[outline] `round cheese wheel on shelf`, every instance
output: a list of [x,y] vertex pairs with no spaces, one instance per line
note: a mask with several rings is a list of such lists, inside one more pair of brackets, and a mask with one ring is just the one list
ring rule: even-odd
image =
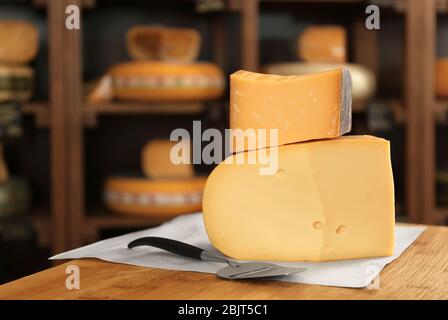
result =
[[28,63],[37,55],[39,43],[39,36],[37,28],[32,24],[24,21],[12,20],[6,20],[4,21],[0,21],[0,63],[14,63],[21,64]]
[[118,99],[154,102],[198,101],[209,100],[218,98],[224,93],[224,79],[222,71],[215,65],[211,63],[195,63],[189,64],[154,62],[129,62],[113,66],[109,72],[112,78],[112,82],[114,97]]
[[197,30],[189,28],[172,28],[157,26],[139,26],[141,25],[130,28],[127,34],[127,47],[130,57],[136,60],[157,60],[175,62],[192,62],[196,60],[200,52],[201,40],[200,34]]
[[12,177],[7,180],[0,183],[0,218],[23,214],[28,210],[31,200],[31,194],[29,186],[25,179],[18,177]]
[[436,62],[436,72],[435,70],[436,77],[435,81],[436,93],[437,96],[443,98],[448,98],[448,58],[438,58]]
[[0,101],[25,101],[30,99],[32,94],[33,80],[34,74],[33,70],[29,67],[20,65],[15,65],[1,64],[0,62]]
[[136,215],[169,219],[180,214],[196,212],[201,210],[202,206],[202,193],[206,181],[206,177],[196,177],[188,179],[153,179],[139,178],[111,177],[105,182],[104,199],[107,207],[112,210],[118,213],[130,215]]
[[300,59],[309,62],[318,62],[341,63],[346,62],[346,31],[344,27],[328,25],[326,26],[312,26],[305,29],[298,37],[298,54]]
[[374,73],[366,67],[356,64],[346,64],[324,63],[297,63],[293,62],[291,63],[279,63],[266,65],[262,68],[264,73],[282,75],[301,75],[311,73],[323,72],[340,68],[344,68],[349,70],[352,78],[352,98],[353,100],[352,111],[359,111],[365,108],[368,101],[374,96],[376,89],[376,79]]

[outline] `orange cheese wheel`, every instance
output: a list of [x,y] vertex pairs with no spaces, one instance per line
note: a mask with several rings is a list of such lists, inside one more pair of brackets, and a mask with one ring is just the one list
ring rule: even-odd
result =
[[201,210],[202,204],[202,193],[206,181],[206,177],[196,177],[188,179],[150,179],[140,178],[110,177],[105,184],[104,197],[106,205],[108,208],[118,213],[132,215],[148,216],[168,219],[180,214],[196,212]]
[[[146,177],[151,178],[190,178],[194,176],[194,169],[191,160],[190,142],[181,142],[157,139],[149,142],[144,147],[142,153],[142,167]],[[178,151],[176,155],[184,163],[174,163],[171,158],[171,152],[174,147]],[[176,148],[179,143],[182,148]],[[187,151],[189,152],[184,154],[183,151]]]
[[175,62],[192,62],[196,60],[200,52],[201,40],[200,34],[197,30],[188,28],[171,28],[155,26],[134,26],[127,32],[127,47],[130,57],[136,60],[157,60]]
[[0,63],[15,63],[22,64],[30,62],[36,55],[38,51],[39,41],[38,29],[32,24],[24,21],[8,20],[10,21],[0,21]]
[[24,101],[29,100],[32,94],[34,75],[34,71],[30,67],[19,65],[0,64],[0,102],[5,101]]
[[439,58],[436,62],[436,72],[435,70],[436,77],[435,81],[436,93],[437,96],[443,98],[448,98],[448,58]]
[[153,102],[198,101],[209,100],[218,98],[224,93],[224,79],[222,71],[215,65],[211,63],[202,63],[184,64],[157,62],[130,62],[117,65],[111,68],[109,72],[112,78],[112,85],[115,98],[125,100],[131,100]]
[[346,62],[346,32],[344,28],[340,26],[310,26],[298,36],[298,55],[303,61],[312,62],[321,62],[342,63]]

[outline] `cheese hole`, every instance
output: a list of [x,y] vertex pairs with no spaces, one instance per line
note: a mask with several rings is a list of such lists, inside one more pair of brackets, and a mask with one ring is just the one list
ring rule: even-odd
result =
[[284,175],[285,173],[283,169],[278,169],[276,172],[276,176],[279,177],[285,176]]
[[345,231],[346,227],[345,225],[342,225],[338,226],[338,227],[336,231],[337,234],[341,234]]
[[323,223],[319,221],[317,221],[313,223],[313,227],[315,230],[319,230],[323,228]]

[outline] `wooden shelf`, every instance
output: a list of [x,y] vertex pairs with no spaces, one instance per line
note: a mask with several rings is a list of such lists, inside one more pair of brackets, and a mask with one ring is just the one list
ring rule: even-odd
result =
[[22,107],[22,112],[26,115],[30,115],[34,116],[35,120],[36,126],[40,128],[47,128],[49,125],[49,107],[48,103],[42,102],[27,102],[29,103],[25,103]]
[[196,114],[202,112],[205,107],[205,103],[195,102],[169,103],[134,103],[112,102],[114,103],[100,104],[88,104],[84,106],[83,113],[85,126],[92,127],[97,126],[97,119],[98,115],[131,115],[154,114]]
[[132,228],[141,229],[157,226],[166,221],[166,218],[156,217],[145,217],[121,215],[98,206],[89,210],[84,219],[83,228],[83,239],[87,242],[93,242],[99,240],[99,233],[101,230],[108,229]]

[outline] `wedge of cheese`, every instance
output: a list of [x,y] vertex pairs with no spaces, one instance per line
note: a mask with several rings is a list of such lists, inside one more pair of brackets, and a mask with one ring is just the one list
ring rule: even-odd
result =
[[24,64],[29,62],[37,55],[39,44],[39,36],[37,28],[32,24],[24,21],[12,20],[6,20],[4,21],[0,21],[0,63],[11,63]]
[[303,61],[312,62],[344,63],[347,59],[346,48],[346,30],[341,26],[326,25],[328,26],[311,26],[304,30],[298,37],[298,55]]
[[131,27],[127,34],[127,47],[129,55],[136,60],[157,60],[173,62],[192,62],[196,60],[200,52],[201,40],[200,34],[197,30],[189,28],[172,28],[157,26],[139,26]]
[[303,75],[311,73],[323,72],[340,68],[347,69],[350,73],[352,80],[353,87],[352,90],[352,98],[353,102],[352,107],[352,111],[361,111],[365,109],[369,101],[374,95],[376,91],[376,80],[374,72],[365,66],[357,64],[346,63],[342,64],[328,63],[293,63],[281,63],[269,64],[262,67],[263,72],[269,74],[273,74],[286,76],[291,75]]
[[[232,152],[257,149],[266,146],[274,146],[315,139],[332,138],[340,136],[351,130],[351,94],[352,88],[350,72],[345,69],[338,69],[325,72],[300,76],[290,76],[268,75],[240,70],[231,75],[230,84],[230,129],[234,129],[231,147]],[[271,139],[271,129],[277,129],[278,139]],[[260,133],[259,129],[266,130]]]
[[[204,192],[203,205],[203,215],[207,233],[213,245],[223,253],[235,259],[251,260],[304,261],[323,261],[388,256],[394,252],[394,190],[389,141],[371,136],[347,136],[334,139],[300,143],[278,147],[278,169],[274,175],[259,175],[260,163],[249,164],[221,163],[209,176]],[[243,153],[248,155],[261,151],[257,150]],[[237,154],[226,160],[234,160]]]
[[[156,140],[152,140],[145,145],[142,152],[142,163],[143,171],[148,178],[190,178],[194,176],[194,169],[191,160],[191,152],[189,143],[157,139]],[[172,154],[177,159],[171,159],[171,155]],[[183,152],[187,150],[189,152]]]

